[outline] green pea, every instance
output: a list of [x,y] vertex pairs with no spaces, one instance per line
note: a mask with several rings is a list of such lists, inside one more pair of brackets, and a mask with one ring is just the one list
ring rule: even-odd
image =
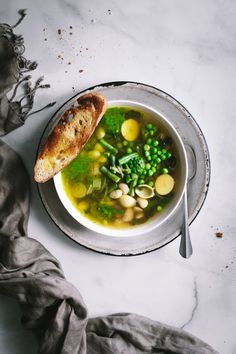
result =
[[122,143],[118,142],[120,143],[117,143],[117,148],[120,149],[122,148]]
[[155,167],[151,167],[153,168],[151,169],[153,172],[154,173],[157,171]]
[[127,153],[130,154],[132,153],[132,150],[129,146],[126,150]]
[[145,166],[145,167],[148,171],[151,167],[150,163],[147,163]]
[[150,171],[149,169],[147,173],[148,175],[149,176],[153,176],[154,172],[150,169]]
[[123,146],[127,146],[128,145],[128,141],[123,141]]
[[156,147],[159,145],[159,141],[158,140],[154,140],[152,143],[153,146]]
[[147,151],[151,150],[150,149],[150,146],[147,144],[144,145],[144,150]]
[[132,179],[137,179],[138,177],[138,175],[134,173],[131,174]]
[[138,182],[139,186],[141,184],[143,184],[145,183],[144,179],[140,179]]
[[162,160],[158,157],[156,160],[156,161],[158,165],[161,161]]
[[159,156],[162,154],[161,150],[158,150],[157,153]]
[[150,136],[154,136],[155,132],[153,129],[149,131]]
[[150,138],[147,139],[147,144],[151,145],[150,144],[152,143],[152,139]]
[[163,154],[166,154],[167,152],[168,151],[164,148],[161,150]]
[[144,153],[145,157],[146,157],[150,156],[150,152],[149,151],[145,151]]
[[161,172],[163,173],[161,174],[168,174],[169,172],[168,168],[162,168]]
[[152,159],[151,156],[148,156],[147,159],[149,161],[153,160]]
[[166,154],[167,158],[170,158],[172,155],[173,154],[169,151],[168,150]]
[[161,205],[157,205],[156,209],[158,212],[162,211],[162,206]]
[[153,125],[152,123],[148,123],[147,126],[147,127],[150,131],[151,129],[152,131]]
[[162,154],[161,153],[160,158],[163,162],[166,158],[166,155]]
[[149,186],[153,187],[154,186],[154,182],[153,181],[149,181],[148,184]]
[[147,171],[145,169],[143,172],[144,177],[147,173]]

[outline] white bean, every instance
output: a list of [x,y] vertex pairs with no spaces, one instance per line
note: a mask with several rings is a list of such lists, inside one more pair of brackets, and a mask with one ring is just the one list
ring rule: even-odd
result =
[[143,213],[143,209],[142,209],[139,207],[135,206],[134,208],[134,212],[137,213]]
[[119,189],[112,191],[109,195],[111,199],[119,199],[122,195],[122,191]]
[[120,183],[119,186],[119,187],[122,191],[124,195],[128,194],[129,190],[129,189],[128,185],[124,183]]
[[122,195],[119,200],[121,205],[125,208],[130,208],[135,206],[136,204],[136,200],[132,197],[128,195]]
[[142,212],[143,213],[140,212],[138,213],[137,213],[135,217],[137,218],[135,219],[140,219],[144,217],[144,213]]
[[139,198],[138,196],[137,201],[139,205],[142,209],[146,208],[148,205],[148,200],[146,199],[144,199],[140,197]]
[[124,222],[128,222],[132,221],[134,216],[134,212],[132,208],[127,208],[125,211],[125,212],[122,219],[123,219]]

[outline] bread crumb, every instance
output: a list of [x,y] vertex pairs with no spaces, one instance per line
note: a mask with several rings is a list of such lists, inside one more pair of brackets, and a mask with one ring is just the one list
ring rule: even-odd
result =
[[85,70],[80,69],[79,72],[81,73]]
[[223,233],[221,232],[216,232],[215,234],[217,238],[222,238],[223,237]]
[[58,29],[58,34],[61,35],[61,29]]

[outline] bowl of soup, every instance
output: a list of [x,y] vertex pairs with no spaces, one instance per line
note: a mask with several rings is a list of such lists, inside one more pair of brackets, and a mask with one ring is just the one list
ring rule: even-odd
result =
[[182,199],[187,180],[188,169],[186,153],[183,142],[177,131],[167,118],[151,108],[136,102],[118,100],[108,102],[108,108],[96,129],[78,156],[66,167],[54,177],[54,182],[57,193],[63,205],[75,220],[89,229],[101,234],[119,237],[129,237],[147,233],[164,223],[177,209]]

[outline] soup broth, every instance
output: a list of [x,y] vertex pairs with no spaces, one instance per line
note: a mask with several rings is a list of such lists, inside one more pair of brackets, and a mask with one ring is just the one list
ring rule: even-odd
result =
[[165,129],[156,118],[149,113],[132,107],[112,107],[107,110],[95,131],[77,158],[68,166],[62,170],[62,179],[64,188],[69,198],[80,213],[94,222],[106,226],[117,228],[126,228],[144,223],[155,215],[159,215],[173,198],[177,185],[179,170],[178,156],[175,145]]

